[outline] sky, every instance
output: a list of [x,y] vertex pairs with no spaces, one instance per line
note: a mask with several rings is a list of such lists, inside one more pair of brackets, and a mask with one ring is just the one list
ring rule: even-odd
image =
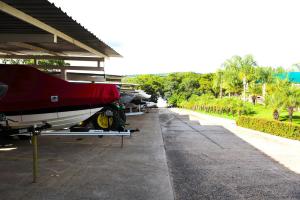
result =
[[276,67],[281,66],[287,68],[296,63],[300,63],[300,0],[147,0],[87,0],[83,1],[65,0],[50,0],[99,38],[121,54],[123,58],[112,58],[105,63],[105,70],[107,74],[114,74],[127,75],[131,74],[160,73],[191,71],[201,73],[213,72],[220,67],[225,60],[235,55],[243,56],[247,54],[252,54],[259,65]]

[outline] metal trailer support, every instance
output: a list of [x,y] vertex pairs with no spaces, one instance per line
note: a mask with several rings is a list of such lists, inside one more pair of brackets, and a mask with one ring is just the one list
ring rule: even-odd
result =
[[38,135],[35,131],[34,128],[32,134],[32,138],[33,154],[33,183],[36,183],[37,179],[38,167]]
[[121,148],[123,148],[124,144],[124,136],[131,136],[132,131],[133,132],[137,131],[139,130],[128,130],[123,132],[115,131],[113,131],[91,130],[86,132],[77,132],[63,131],[43,132],[37,131],[33,126],[31,133],[32,134],[21,134],[24,135],[31,135],[32,137],[31,142],[32,140],[33,152],[33,179],[33,183],[37,183],[38,171],[38,137],[39,135],[44,136],[121,136]]

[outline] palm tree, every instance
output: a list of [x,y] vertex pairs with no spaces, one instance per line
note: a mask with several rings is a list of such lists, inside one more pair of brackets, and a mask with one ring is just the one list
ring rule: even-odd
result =
[[241,92],[242,88],[242,82],[239,78],[238,74],[238,70],[236,68],[232,67],[228,67],[224,72],[224,88],[225,88],[227,93],[231,96],[231,94],[239,94]]
[[224,77],[224,71],[219,69],[214,75],[213,80],[213,88],[217,90],[219,90],[219,96],[221,99],[223,95],[224,79],[223,81]]
[[261,96],[262,91],[261,84],[253,82],[251,83],[250,83],[249,87],[249,91],[251,95],[252,101],[252,102],[255,106],[257,98],[260,94]]
[[279,111],[287,105],[286,103],[287,101],[287,91],[288,91],[290,87],[290,83],[286,80],[283,80],[277,79],[275,83],[273,83],[269,89],[270,91],[266,99],[266,103],[268,107],[272,108],[273,112],[273,118],[276,120],[280,119],[279,118]]
[[266,95],[266,88],[267,84],[273,83],[274,81],[274,72],[272,68],[270,67],[257,67],[255,71],[255,76],[258,81],[262,84],[262,96],[265,97]]
[[[247,55],[243,57],[238,56],[234,56],[224,62],[225,73],[227,73],[227,76],[231,76],[234,75],[233,77],[227,77],[227,87],[231,88],[231,86],[236,87],[240,87],[240,91],[241,90],[241,86],[244,85],[243,92],[244,102],[246,99],[246,85],[253,80],[255,76],[254,75],[256,63],[252,55]],[[238,81],[235,79],[239,79]]]
[[279,91],[277,91],[271,94],[272,95],[267,95],[267,99],[266,100],[268,107],[270,107],[272,109],[273,119],[275,120],[279,120],[279,112],[282,108],[284,103],[284,95]]
[[294,86],[292,86],[287,89],[289,90],[286,90],[285,107],[286,107],[288,111],[289,117],[290,122],[292,122],[294,110],[300,105],[300,89]]

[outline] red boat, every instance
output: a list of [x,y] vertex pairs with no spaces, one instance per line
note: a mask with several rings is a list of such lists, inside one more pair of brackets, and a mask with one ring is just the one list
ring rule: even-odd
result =
[[[108,84],[84,83],[76,83],[68,82],[29,66],[19,65],[0,65],[0,113],[6,116],[9,127],[15,128],[36,125],[38,126],[46,123],[50,124],[54,128],[58,128],[69,127],[82,121],[92,116],[104,107],[118,100],[120,96],[116,85]],[[97,121],[101,123],[102,118]]]

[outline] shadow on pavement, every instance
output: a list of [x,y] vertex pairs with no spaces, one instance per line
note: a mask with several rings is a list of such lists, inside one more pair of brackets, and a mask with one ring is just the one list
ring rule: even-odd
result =
[[277,199],[300,199],[300,176],[288,169],[265,154],[252,146],[222,126],[208,125],[202,125],[197,121],[191,121],[188,115],[179,115],[162,109],[159,115],[170,173],[173,183],[174,192],[177,199]]

